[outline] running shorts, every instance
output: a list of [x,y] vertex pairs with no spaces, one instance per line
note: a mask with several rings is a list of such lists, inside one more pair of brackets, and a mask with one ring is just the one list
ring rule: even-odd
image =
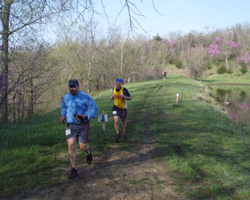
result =
[[121,109],[116,106],[113,106],[112,112],[113,114],[113,116],[118,116],[122,119],[126,119],[127,113],[127,109]]
[[66,131],[66,138],[67,140],[73,137],[77,137],[81,143],[85,143],[85,145],[88,141],[89,131],[89,122],[87,123],[77,125],[79,124],[67,124]]

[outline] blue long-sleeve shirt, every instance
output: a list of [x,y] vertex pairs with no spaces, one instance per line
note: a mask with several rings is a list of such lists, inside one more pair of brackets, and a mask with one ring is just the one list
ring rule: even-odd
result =
[[67,123],[80,124],[75,118],[74,115],[79,114],[83,114],[88,118],[83,121],[86,122],[93,118],[97,115],[98,109],[98,108],[94,100],[87,94],[81,91],[79,91],[75,94],[77,95],[72,95],[70,92],[65,95],[62,99],[61,108],[61,116],[66,116],[66,121]]

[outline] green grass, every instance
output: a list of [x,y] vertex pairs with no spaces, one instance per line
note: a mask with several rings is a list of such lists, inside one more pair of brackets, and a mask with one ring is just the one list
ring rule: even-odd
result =
[[230,84],[234,85],[241,84],[250,85],[250,72],[248,72],[245,74],[240,76],[236,76],[233,74],[218,74],[211,77],[202,79],[202,82],[206,84],[206,85],[221,84]]
[[[173,79],[172,83],[170,79],[158,93],[157,96],[152,97],[151,105],[155,113],[152,121],[153,125],[152,130],[155,134],[157,140],[162,146],[159,156],[163,157],[174,169],[183,174],[183,178],[191,182],[189,190],[185,192],[189,195],[198,199],[226,199],[230,198],[241,199],[246,199],[250,198],[249,192],[250,176],[250,164],[249,159],[250,155],[249,148],[250,141],[249,136],[249,127],[241,127],[226,116],[215,111],[210,104],[196,100],[194,97],[200,89],[192,80],[182,79],[178,81]],[[177,89],[185,85],[183,105],[175,106],[173,97]]]
[[0,172],[1,179],[0,180],[0,194],[3,195],[10,194],[14,192],[24,191],[42,187],[55,182],[59,179],[63,168],[69,164],[63,160],[57,159],[56,156],[59,152],[64,151],[67,147],[63,133],[64,127],[58,123],[59,109],[53,112],[42,116],[38,116],[19,124],[11,124],[7,127],[1,130],[0,131],[1,144],[0,149],[0,161],[1,165]]
[[[217,111],[208,103],[196,99],[197,94],[203,91],[199,83],[185,77],[169,75],[165,84],[162,79],[125,85],[128,89],[132,96],[132,100],[128,102],[128,141],[114,145],[114,133],[113,120],[111,111],[113,102],[108,99],[113,91],[109,90],[96,94],[94,98],[99,108],[98,115],[103,111],[108,114],[108,120],[105,132],[101,130],[101,124],[98,123],[96,118],[91,121],[89,144],[96,152],[103,148],[113,147],[130,149],[135,151],[139,150],[136,144],[143,142],[144,134],[150,129],[158,144],[157,156],[171,165],[173,173],[179,174],[176,180],[176,191],[182,191],[193,199],[250,199],[250,153],[249,149],[250,141],[249,136],[250,128],[241,126],[231,120],[226,116]],[[67,146],[64,133],[65,125],[59,123],[60,109],[53,112],[32,119],[16,125],[10,125],[0,131],[1,150],[0,159],[1,164],[0,173],[0,196],[11,194],[21,191],[27,191],[56,183],[62,175],[62,170],[69,168],[70,164],[67,158],[62,158],[58,155],[62,152],[67,155]],[[144,185],[149,183],[146,176],[140,180],[123,180],[133,184]],[[184,87],[183,98],[183,103],[175,104],[176,93],[181,93],[181,87]],[[213,79],[215,84],[228,81],[224,76],[219,79]],[[162,189],[159,182],[158,191]],[[184,187],[183,182],[187,183]]]
[[169,64],[164,67],[167,69],[176,69],[176,66],[172,64]]

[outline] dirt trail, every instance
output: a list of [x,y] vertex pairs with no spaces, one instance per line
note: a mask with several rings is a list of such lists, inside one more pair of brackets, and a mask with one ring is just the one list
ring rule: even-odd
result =
[[66,180],[68,172],[64,174],[64,180],[54,187],[47,188],[33,192],[26,199],[67,199],[105,200],[103,199],[112,200],[122,200],[126,199],[131,200],[146,200],[187,199],[187,198],[180,194],[175,193],[172,189],[174,181],[167,172],[168,165],[159,158],[155,158],[155,150],[157,147],[152,138],[148,137],[146,143],[141,145],[139,152],[111,148],[103,152],[103,156],[96,160],[94,162],[92,166],[87,166],[87,164],[82,167],[79,167],[79,177],[75,180]]
[[[60,182],[56,186],[40,189],[21,197],[19,195],[19,199],[37,199],[52,200],[56,199],[97,200],[157,200],[188,199],[186,196],[173,190],[175,181],[172,177],[168,164],[161,159],[163,158],[157,158],[156,153],[159,147],[153,138],[150,128],[150,122],[148,116],[143,119],[146,130],[144,135],[145,139],[143,143],[137,145],[137,150],[133,150],[117,148],[115,143],[113,148],[103,150],[101,158],[94,158],[93,165],[82,164],[84,165],[78,167],[79,175],[75,180],[67,180],[68,171],[65,171]],[[147,112],[150,113],[150,102],[147,106]]]

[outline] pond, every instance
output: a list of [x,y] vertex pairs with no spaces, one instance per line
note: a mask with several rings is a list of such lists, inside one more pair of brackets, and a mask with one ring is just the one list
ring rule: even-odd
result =
[[214,97],[216,101],[220,103],[224,108],[227,113],[230,117],[232,119],[238,122],[241,122],[249,126],[250,126],[250,86],[224,86],[220,85],[218,86],[209,86],[209,89],[210,95]]

